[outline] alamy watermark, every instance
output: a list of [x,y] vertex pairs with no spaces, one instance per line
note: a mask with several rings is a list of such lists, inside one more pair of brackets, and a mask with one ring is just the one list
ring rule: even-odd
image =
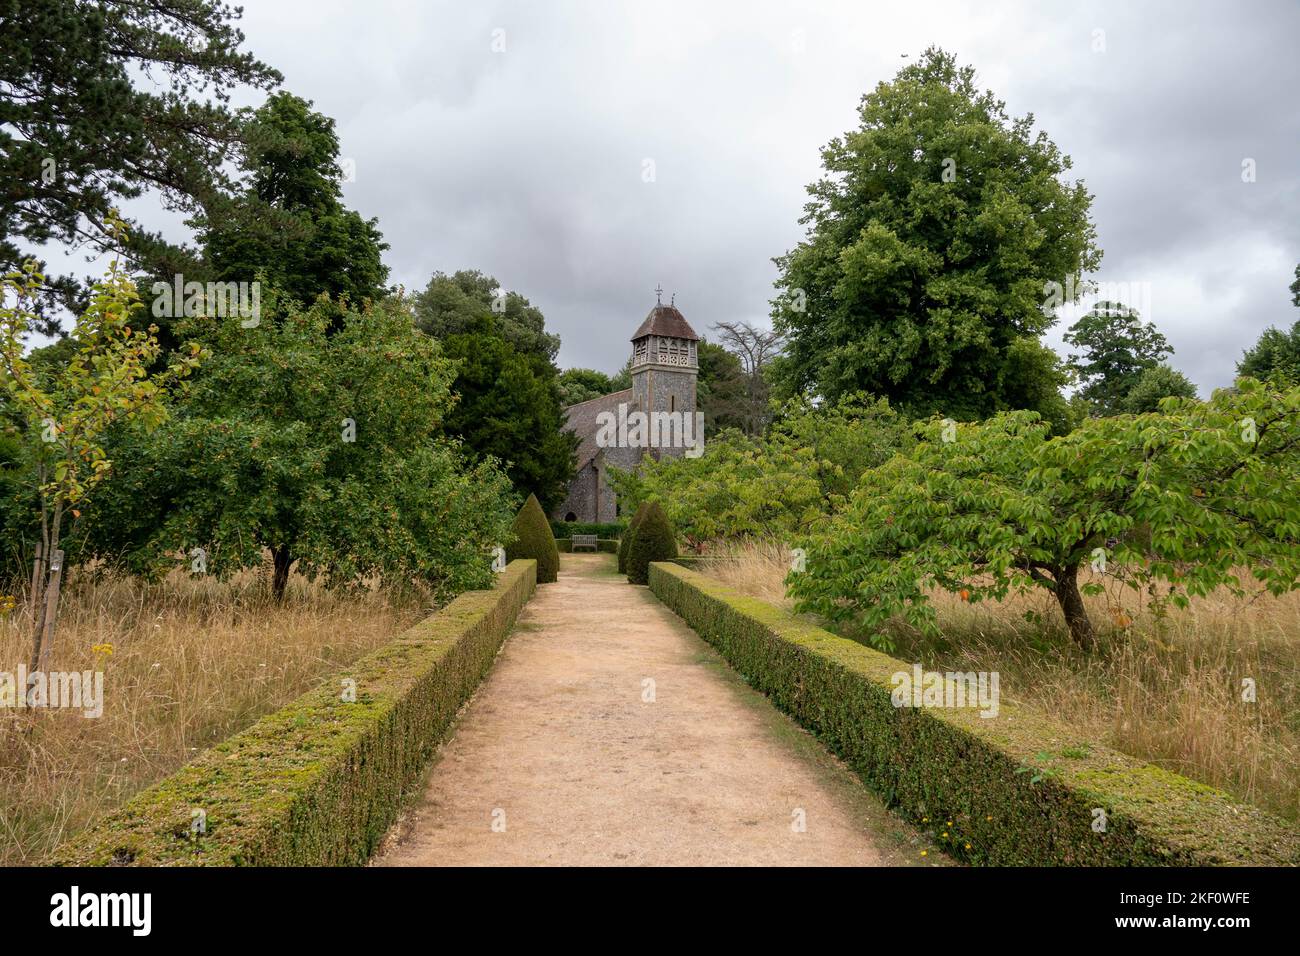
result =
[[95,719],[103,716],[103,693],[104,675],[102,671],[49,671],[28,671],[25,665],[19,665],[16,672],[0,671],[0,709],[80,709],[86,719]]
[[911,672],[899,671],[891,676],[891,701],[895,707],[979,708],[981,718],[996,718],[999,711],[999,672],[950,672],[926,671],[917,662]]
[[1045,316],[1052,317],[1061,309],[1061,318],[1074,318],[1082,315],[1094,304],[1109,303],[1121,314],[1135,313],[1147,321],[1152,320],[1152,306],[1151,283],[1138,281],[1076,282],[1072,275],[1063,283],[1052,281],[1045,282],[1043,286],[1044,298],[1039,309]]
[[620,403],[617,411],[603,411],[596,416],[597,425],[596,444],[602,448],[666,448],[683,449],[686,457],[699,457],[704,451],[704,416],[702,412],[693,413],[673,411],[647,413],[639,410],[628,412],[628,403]]
[[256,328],[260,323],[260,282],[186,282],[181,274],[176,274],[172,284],[160,281],[153,284],[150,291],[153,296],[152,313],[156,318],[207,317],[225,318],[239,316],[243,328]]
[[67,893],[57,893],[50,897],[51,912],[49,918],[50,926],[58,928],[93,927],[129,927],[135,937],[149,936],[151,931],[151,893],[145,892],[83,892],[74,884]]

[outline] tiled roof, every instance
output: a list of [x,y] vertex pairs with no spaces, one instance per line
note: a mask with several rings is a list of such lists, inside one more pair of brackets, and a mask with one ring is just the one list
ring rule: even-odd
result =
[[567,419],[566,428],[577,433],[581,440],[577,453],[576,471],[581,471],[596,455],[601,449],[596,445],[597,417],[600,413],[607,411],[617,414],[619,403],[633,404],[633,390],[629,388],[566,407]]
[[680,312],[673,305],[665,306],[661,304],[654,307],[631,339],[635,341],[645,336],[654,335],[694,340],[700,339]]

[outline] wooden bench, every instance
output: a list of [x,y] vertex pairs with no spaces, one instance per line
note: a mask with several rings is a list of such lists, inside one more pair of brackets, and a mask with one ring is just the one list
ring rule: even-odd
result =
[[596,534],[573,534],[571,541],[571,550],[575,552],[581,547],[590,548],[593,552],[598,550]]

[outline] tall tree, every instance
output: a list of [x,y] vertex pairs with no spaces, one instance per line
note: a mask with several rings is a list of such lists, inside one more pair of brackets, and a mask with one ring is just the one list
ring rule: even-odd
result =
[[1247,350],[1237,365],[1237,373],[1260,379],[1286,379],[1293,382],[1300,382],[1300,321],[1296,321],[1287,332],[1271,327],[1264,330],[1254,346]]
[[[110,210],[148,190],[157,190],[170,206],[194,213],[216,201],[230,184],[221,166],[242,135],[240,122],[227,108],[230,90],[242,85],[268,89],[280,82],[280,74],[240,49],[244,36],[234,25],[242,10],[214,0],[9,0],[0,10],[0,160],[5,186],[0,192],[0,273],[15,270],[35,246],[53,242],[105,251],[114,244],[105,224]],[[126,257],[133,267],[157,274],[195,271],[194,253],[169,243],[160,236],[133,227]],[[79,314],[87,300],[86,286],[69,275],[50,279],[41,293],[42,331],[53,333],[61,307]]]
[[459,399],[445,421],[447,430],[461,439],[466,447],[479,456],[501,460],[516,490],[523,495],[534,493],[547,513],[561,499],[574,472],[577,437],[564,429],[565,417],[555,370],[548,359],[537,353],[520,351],[496,331],[492,317],[482,317],[477,324],[441,340],[445,356],[460,361],[453,387]]
[[478,327],[483,317],[492,316],[495,331],[521,353],[536,353],[552,363],[560,347],[559,336],[546,333],[543,313],[522,295],[502,289],[496,279],[476,270],[461,270],[449,276],[442,272],[435,273],[426,287],[414,297],[416,323],[422,329],[437,338],[445,338]]
[[698,344],[697,408],[704,413],[706,432],[713,435],[726,428],[740,429],[748,434],[757,434],[754,418],[751,414],[749,383],[739,357],[720,345],[702,339]]
[[[1285,380],[1293,383],[1300,382],[1300,321],[1296,321],[1288,332],[1271,327],[1262,333],[1254,346],[1246,351],[1237,366],[1237,373],[1263,380]],[[1294,305],[1300,308],[1300,263],[1295,268],[1295,280],[1289,287]]]
[[1137,311],[1118,302],[1100,301],[1072,325],[1064,340],[1080,351],[1071,355],[1069,364],[1081,380],[1080,394],[1095,414],[1108,415],[1120,413],[1125,398],[1134,388],[1147,370],[1157,367],[1163,358],[1174,351],[1165,338],[1151,322],[1143,323]]
[[618,390],[614,387],[610,376],[597,370],[581,368],[565,369],[559,374],[557,382],[560,392],[561,404],[566,407],[596,398]]
[[1133,387],[1120,402],[1120,411],[1126,414],[1140,414],[1158,411],[1162,400],[1169,397],[1193,399],[1197,397],[1196,387],[1183,373],[1166,364],[1160,364],[1144,370]]
[[249,134],[242,164],[248,173],[247,189],[232,202],[220,204],[219,213],[195,218],[216,280],[252,282],[259,276],[306,307],[322,294],[355,302],[382,297],[389,270],[380,258],[388,245],[383,242],[375,219],[366,220],[342,204],[339,144],[332,119],[312,110],[310,103],[289,93],[278,93],[258,109],[245,114]]
[[718,322],[713,326],[721,345],[738,358],[743,376],[743,396],[744,408],[741,414],[743,422],[740,426],[753,435],[761,433],[768,420],[768,404],[771,390],[768,378],[773,363],[786,345],[784,334],[776,330],[759,329],[747,322]]
[[1093,270],[1101,259],[1089,213],[1092,198],[1082,184],[1063,180],[1072,164],[1043,133],[1032,134],[1033,115],[1011,120],[994,94],[976,90],[974,71],[934,48],[862,99],[859,128],[831,141],[821,153],[827,176],[811,185],[802,223],[809,227],[805,241],[775,260],[780,270],[773,313],[777,329],[791,335],[786,357],[778,364],[782,392],[814,393],[829,399],[862,389],[885,398],[908,414],[938,412],[959,418],[984,416],[1000,408],[1024,407],[1006,384],[1026,377],[1010,365],[1028,357],[1041,372],[1040,356],[1014,347],[1022,339],[1036,340],[1055,319],[1044,304],[1044,288]]

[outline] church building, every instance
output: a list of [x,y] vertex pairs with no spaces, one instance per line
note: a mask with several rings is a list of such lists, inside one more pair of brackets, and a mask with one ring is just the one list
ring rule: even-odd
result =
[[[577,452],[576,473],[570,483],[567,498],[554,509],[552,517],[557,520],[602,523],[615,521],[620,516],[616,494],[606,481],[606,470],[610,465],[625,471],[635,469],[646,455],[656,458],[687,454],[692,445],[703,440],[697,414],[698,336],[674,304],[664,305],[659,300],[632,337],[632,387],[567,407],[567,429],[577,433],[581,441]],[[685,442],[680,432],[670,434],[668,424],[684,425]]]

